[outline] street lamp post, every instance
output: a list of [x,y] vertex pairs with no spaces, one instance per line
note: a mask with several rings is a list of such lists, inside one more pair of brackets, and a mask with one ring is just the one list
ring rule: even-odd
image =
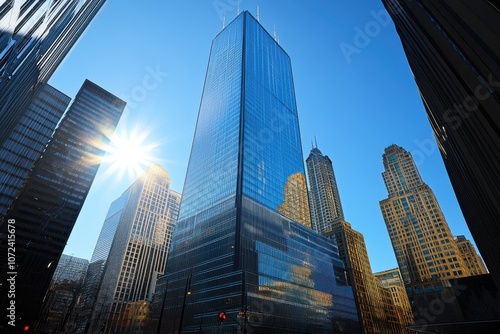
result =
[[182,326],[184,315],[186,305],[187,295],[190,294],[190,290],[192,274],[191,272],[186,282],[186,285],[184,295],[183,304],[181,312],[181,316],[179,326],[178,334],[181,334]]

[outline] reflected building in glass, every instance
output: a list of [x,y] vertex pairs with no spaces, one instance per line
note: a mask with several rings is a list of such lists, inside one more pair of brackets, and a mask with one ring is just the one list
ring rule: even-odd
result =
[[[204,88],[184,187],[179,220],[174,234],[165,276],[161,279],[166,287],[163,311],[160,321],[161,333],[187,332],[220,333],[224,332],[315,333],[353,333],[359,330],[352,289],[346,284],[343,265],[335,243],[312,230],[290,58],[281,47],[248,12],[243,12],[213,40]],[[226,312],[227,318],[222,322],[218,321],[218,312]]]

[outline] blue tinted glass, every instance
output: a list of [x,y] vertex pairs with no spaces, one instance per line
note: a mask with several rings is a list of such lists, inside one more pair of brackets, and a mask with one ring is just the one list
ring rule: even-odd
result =
[[[345,284],[343,264],[339,258],[337,246],[329,239],[306,227],[311,225],[290,61],[287,55],[246,11],[224,29],[213,41],[202,100],[184,189],[180,215],[172,241],[165,278],[166,294],[161,332],[212,332],[254,331],[265,333],[305,333],[356,332],[358,321],[351,287]],[[225,311],[228,317],[222,325],[214,321],[219,311]]]
[[290,60],[288,56],[267,32],[254,20],[246,20],[245,55],[244,120],[244,139],[243,194],[274,210],[278,211],[305,225],[310,226],[309,210],[297,113]]
[[180,219],[187,218],[195,212],[208,208],[221,202],[235,193],[236,187],[241,100],[241,92],[243,16],[240,16],[234,21],[213,41],[194,139],[182,197]]

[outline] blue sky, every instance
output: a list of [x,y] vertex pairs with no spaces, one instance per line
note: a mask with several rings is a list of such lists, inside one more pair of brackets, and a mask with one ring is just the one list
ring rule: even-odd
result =
[[[291,57],[304,153],[306,158],[311,148],[311,142],[316,135],[319,149],[332,159],[346,219],[364,235],[373,272],[397,267],[396,261],[379,207],[379,201],[386,198],[387,194],[381,174],[383,170],[382,157],[384,148],[394,143],[412,152],[422,177],[435,193],[453,234],[470,236],[433,137],[420,97],[398,37],[380,1],[352,0],[259,0],[259,21],[272,35],[275,26],[280,43]],[[86,78],[128,101],[128,106],[117,128],[117,133],[130,133],[134,129],[145,137],[144,143],[157,145],[151,154],[169,172],[174,190],[182,191],[203,85],[211,41],[221,29],[225,11],[227,23],[235,17],[238,9],[237,0],[145,0],[140,2],[129,0],[109,0],[52,78],[49,83],[73,98]],[[112,164],[102,164],[65,249],[64,253],[90,259],[109,206],[138,176],[111,172]],[[240,0],[240,10],[248,10],[256,17],[256,1]]]

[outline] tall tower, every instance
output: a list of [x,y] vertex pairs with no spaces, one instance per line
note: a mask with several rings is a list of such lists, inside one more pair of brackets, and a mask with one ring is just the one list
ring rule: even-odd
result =
[[[21,189],[9,208],[2,227],[6,229],[5,225],[15,225],[15,251],[16,292],[15,296],[16,314],[16,327],[5,327],[6,330],[23,328],[26,324],[31,326],[36,317],[54,271],[99,167],[101,158],[117,123],[125,106],[124,102],[87,79],[80,89],[75,99],[58,126],[44,152],[42,157],[38,159]],[[2,261],[0,278],[5,282],[7,273],[13,271],[10,263]],[[2,255],[7,254],[8,238],[1,238],[0,243]],[[2,303],[11,303],[9,299],[3,299]]]
[[[345,283],[343,266],[334,243],[312,230],[297,113],[290,58],[282,48],[247,11],[238,15],[213,41],[184,188],[179,219],[177,223],[164,279],[166,290],[165,305],[161,319],[161,331],[167,333],[202,331],[208,333],[257,330],[261,332],[284,333],[314,332],[330,333],[341,329],[352,332],[357,323],[352,291]],[[219,323],[219,312],[225,312],[227,319]]]
[[90,263],[103,260],[105,262],[108,258],[109,254],[117,229],[129,202],[131,194],[132,187],[129,187],[120,197],[111,203],[104,222],[91,258]]
[[0,219],[6,214],[9,206],[16,197],[35,162],[38,160],[50,139],[59,121],[70,103],[72,99],[48,84],[41,84],[39,89],[33,98],[27,110],[15,125],[10,134],[0,146]]
[[316,147],[311,150],[309,157],[306,160],[311,196],[311,204],[312,212],[316,226],[315,227],[318,232],[322,234],[331,231],[335,222],[344,219],[344,215],[340,199],[339,193],[331,160],[328,156],[324,156],[319,149]]
[[[76,333],[85,333],[90,327],[90,321],[92,314],[97,310],[104,310],[104,300],[97,300],[98,295],[106,262],[119,224],[129,200],[132,188],[130,186],[120,197],[111,203],[101,230],[89,264],[87,274],[82,289],[82,296],[83,302],[82,309],[77,326]],[[99,320],[103,321],[103,317],[99,317]]]
[[395,144],[384,149],[383,160],[385,170],[382,174],[388,193],[388,198],[380,202],[380,206],[393,247],[404,283],[408,284],[434,280],[435,281],[466,276],[470,275],[439,205],[430,187],[423,182],[410,153]]
[[[102,6],[106,0],[63,0],[59,1],[43,0],[11,0],[2,2],[0,9],[0,122],[4,130],[0,132],[0,145],[9,137],[10,131],[23,116],[34,95],[38,93],[41,84],[46,83]],[[36,131],[36,127],[31,130]]]
[[[144,319],[137,315],[142,311],[148,311],[158,276],[164,273],[168,252],[176,220],[178,216],[181,195],[169,188],[171,181],[166,171],[160,165],[151,165],[139,179],[111,206],[106,223],[116,219],[117,225],[111,239],[109,225],[105,224],[94,251],[93,259],[99,262],[105,259],[106,263],[90,323],[92,332],[103,329],[105,333],[121,333],[134,331],[144,326]],[[112,240],[111,246],[107,241]]]
[[373,275],[363,235],[352,228],[351,224],[345,221],[332,163],[328,156],[323,155],[318,148],[314,147],[306,160],[310,187],[311,199],[314,216],[314,221],[318,232],[327,237],[336,241],[340,257],[344,263],[348,281],[353,290],[362,331],[366,333],[400,333],[403,327],[391,322],[384,309],[384,302],[377,279]]
[[500,64],[498,60],[500,53],[500,5],[498,1],[450,0],[382,0],[393,19],[422,99],[423,103],[460,206],[472,235],[497,286],[500,290],[500,225],[497,220],[500,215],[500,183],[497,178],[500,166]]

